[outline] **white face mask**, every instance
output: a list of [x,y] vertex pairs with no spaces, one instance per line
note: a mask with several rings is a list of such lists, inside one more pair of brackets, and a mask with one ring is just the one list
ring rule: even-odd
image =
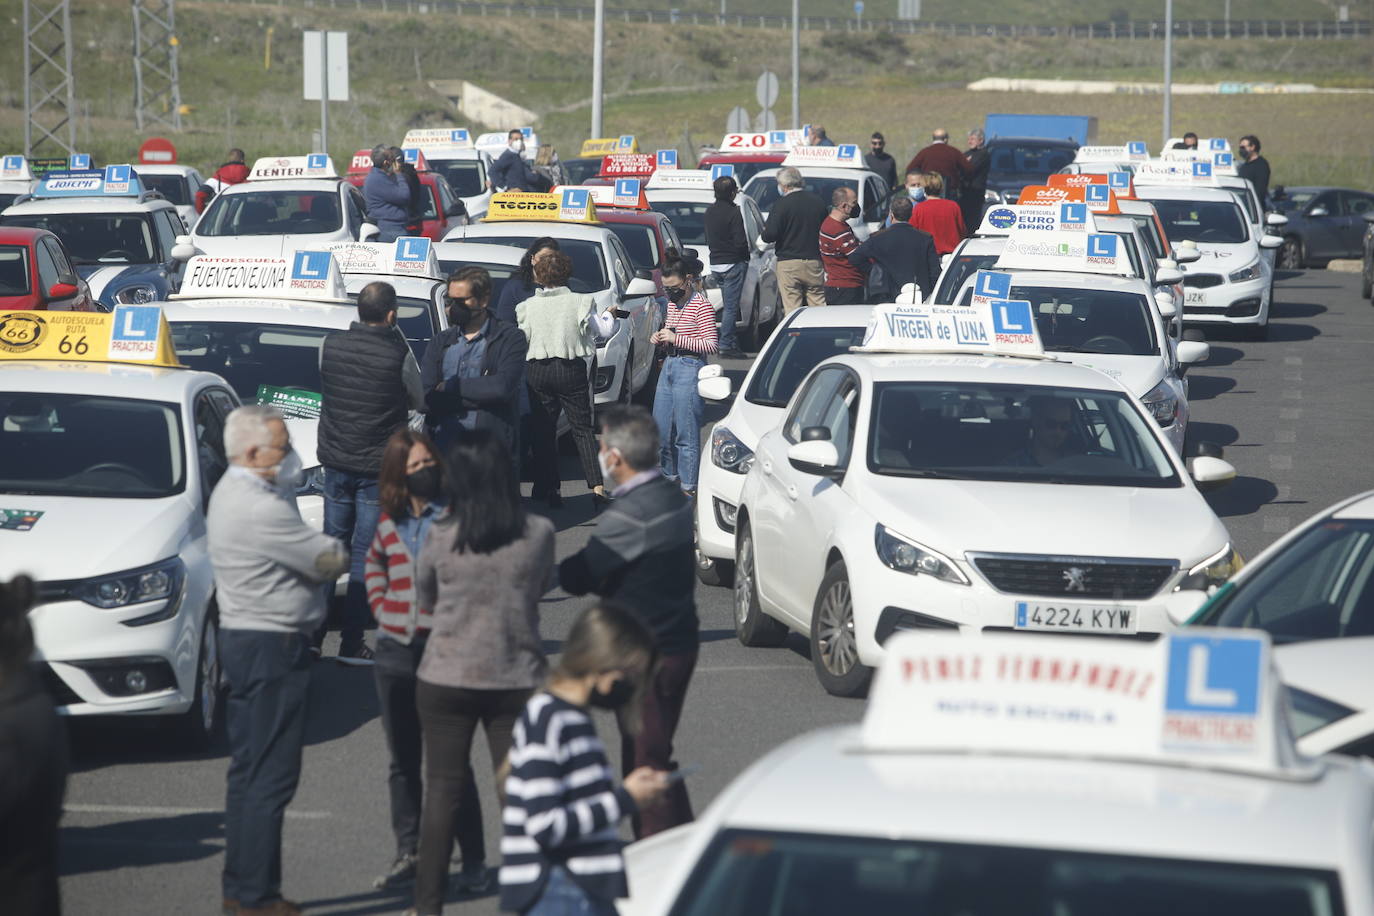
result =
[[510,143],[508,148],[512,151],[518,154],[523,153],[525,145],[523,140],[518,140]]

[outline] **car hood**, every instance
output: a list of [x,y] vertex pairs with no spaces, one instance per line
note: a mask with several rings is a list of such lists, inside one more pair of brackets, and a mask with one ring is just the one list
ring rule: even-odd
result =
[[786,407],[773,407],[751,403],[745,400],[741,391],[738,395],[728,415],[719,423],[750,449],[756,448],[760,438],[778,426],[785,412]]
[[877,521],[956,560],[965,560],[965,551],[982,552],[1173,559],[1186,568],[1219,551],[1229,538],[1225,528],[1193,487],[1153,488],[929,480],[869,475],[864,484],[874,492],[864,503],[882,507]]
[[1236,270],[1246,266],[1258,258],[1259,248],[1253,242],[1231,243],[1197,242],[1196,246],[1201,256],[1199,260],[1184,267],[1185,276],[1190,272],[1201,272],[1211,270]]
[[1055,352],[1055,357],[1059,360],[1096,369],[1114,379],[1138,398],[1144,397],[1162,379],[1164,366],[1162,357],[1158,355],[1131,355]]
[[2,496],[7,507],[43,512],[30,531],[2,531],[4,548],[0,552],[0,581],[24,572],[40,581],[78,579],[140,567],[180,553],[193,517],[185,494],[157,499],[130,499],[10,495]]
[[1310,641],[1275,646],[1274,652],[1275,662],[1285,683],[1359,711],[1374,708],[1374,679],[1368,675],[1374,667],[1374,635]]

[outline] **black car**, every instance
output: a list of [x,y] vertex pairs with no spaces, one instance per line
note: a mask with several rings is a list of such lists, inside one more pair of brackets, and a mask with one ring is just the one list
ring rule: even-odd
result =
[[1047,176],[1058,172],[1074,160],[1078,147],[1075,141],[1045,138],[995,137],[986,142],[989,159],[988,187],[987,203],[1016,203],[1024,186],[1045,184]]
[[1365,226],[1362,242],[1362,296],[1367,299],[1374,299],[1374,213],[1364,214]]
[[1352,189],[1328,187],[1291,187],[1275,186],[1270,193],[1270,208],[1288,217],[1288,224],[1274,229],[1284,237],[1284,245],[1278,252],[1276,266],[1283,268],[1324,267],[1329,260],[1359,258],[1362,252],[1362,238],[1365,234],[1364,214],[1374,212],[1374,193]]

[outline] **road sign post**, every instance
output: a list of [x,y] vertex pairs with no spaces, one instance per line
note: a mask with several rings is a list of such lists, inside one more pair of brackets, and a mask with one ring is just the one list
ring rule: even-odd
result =
[[303,36],[304,99],[312,101],[317,99],[321,104],[320,152],[328,152],[328,101],[349,101],[349,90],[347,32],[304,31]]

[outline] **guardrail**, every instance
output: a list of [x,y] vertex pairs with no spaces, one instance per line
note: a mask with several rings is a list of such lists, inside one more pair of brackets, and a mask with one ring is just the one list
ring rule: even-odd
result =
[[[940,22],[916,20],[805,16],[801,20],[802,29],[828,31],[887,31],[899,34],[929,34],[982,37],[1059,37],[1120,40],[1163,39],[1166,30],[1163,20],[1114,21],[1069,25],[1036,25]],[[473,0],[231,0],[231,2],[314,8],[369,9],[425,14],[468,15],[584,21],[592,20],[593,7],[532,5],[477,2]],[[1231,20],[1176,20],[1173,25],[1174,38],[1223,39],[1346,39],[1374,35],[1370,20],[1336,21],[1312,20]],[[744,14],[724,15],[668,9],[640,9],[606,8],[607,20],[627,22],[708,25],[780,29],[791,28],[791,16]]]

